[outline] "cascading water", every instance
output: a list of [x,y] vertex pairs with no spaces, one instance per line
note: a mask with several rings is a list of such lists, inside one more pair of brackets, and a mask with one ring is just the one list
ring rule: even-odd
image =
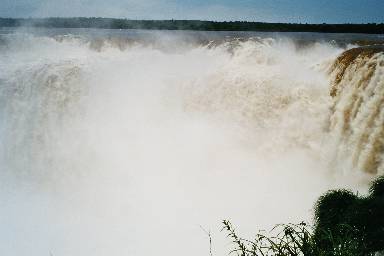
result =
[[[90,40],[82,36],[34,36],[22,33],[3,35],[0,41],[0,249],[0,255],[94,255],[208,255],[209,249],[208,238],[200,226],[212,232],[214,253],[221,256],[227,253],[225,234],[220,233],[220,221],[225,218],[235,220],[242,234],[251,235],[257,228],[269,228],[278,223],[311,220],[313,205],[317,197],[328,189],[342,186],[362,190],[372,177],[361,170],[374,172],[367,163],[370,153],[361,155],[356,164],[347,151],[339,152],[341,146],[355,151],[368,144],[376,147],[380,132],[380,111],[371,118],[362,113],[344,123],[344,108],[352,109],[345,102],[354,86],[347,86],[363,80],[344,75],[336,82],[333,99],[330,95],[330,79],[327,72],[343,49],[325,42],[314,43],[299,48],[289,39],[253,38],[245,40],[228,39],[217,42],[191,43],[182,36],[174,37],[164,34],[144,43],[114,39]],[[376,102],[382,104],[379,91],[368,101],[370,93],[382,87],[382,56],[376,53],[358,68],[366,76],[364,67],[374,61],[377,66],[366,85],[366,95],[361,96],[368,110]],[[370,128],[368,139],[351,128],[363,126]],[[355,63],[343,73],[352,74]],[[377,164],[380,174],[382,165]],[[363,144],[357,147],[357,140]],[[381,156],[375,152],[375,159]]]
[[380,46],[371,46],[373,47],[355,48],[344,52],[335,62],[332,68],[333,81],[333,86],[331,90],[331,94],[334,98],[333,114],[331,118],[331,128],[336,134],[339,147],[338,155],[342,157],[350,156],[352,166],[362,171],[378,174],[384,174],[384,48]]

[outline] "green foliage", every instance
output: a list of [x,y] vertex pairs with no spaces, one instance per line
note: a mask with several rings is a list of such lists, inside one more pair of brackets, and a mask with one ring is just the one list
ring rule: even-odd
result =
[[[325,231],[321,232],[321,237],[322,241],[319,241],[313,234],[313,229],[305,223],[278,225],[268,234],[261,232],[257,234],[253,240],[249,240],[241,238],[236,233],[234,228],[230,222],[228,220],[223,221],[224,227],[235,246],[231,253],[241,256],[322,256],[356,256],[363,255],[367,256],[374,255],[374,253],[362,253],[362,249],[359,241],[354,239],[354,231],[351,227],[344,225],[338,227],[344,231],[344,236],[333,236],[331,232]],[[320,247],[319,242],[325,242],[331,245],[326,251],[321,245]]]
[[140,20],[118,19],[89,17],[91,18],[77,17],[79,18],[32,18],[24,19],[0,18],[0,27],[31,26],[35,27],[62,28],[95,28],[118,29],[147,29],[170,30],[190,30],[213,31],[263,31],[286,32],[316,32],[339,33],[365,33],[380,34],[384,33],[384,24],[369,23],[367,24],[306,24],[284,23],[270,23],[258,22],[236,21],[226,21],[222,22],[194,20]]
[[345,230],[341,227],[344,225],[351,227],[353,232],[350,233],[350,240],[358,242],[359,251],[364,255],[372,252],[384,250],[384,176],[376,180],[371,184],[370,193],[367,197],[359,197],[346,190],[337,190],[331,191],[320,197],[316,205],[315,214],[316,225],[315,234],[316,239],[319,241],[319,245],[323,250],[327,250],[333,246],[321,237],[324,231],[331,233],[336,239],[342,239],[345,235]]
[[314,249],[312,245],[313,245],[312,239],[309,231],[304,223],[297,225],[292,224],[286,225],[278,225],[272,230],[274,234],[270,236],[262,232],[257,234],[253,241],[240,238],[236,233],[234,228],[230,222],[226,220],[223,220],[224,228],[228,233],[236,247],[231,252],[241,256],[256,255],[282,255],[310,255]]
[[247,240],[239,237],[231,223],[227,220],[223,221],[224,229],[232,240],[235,246],[231,252],[241,256],[295,256],[299,255],[310,256],[373,256],[377,252],[384,250],[384,176],[371,183],[370,194],[366,197],[359,197],[351,192],[346,190],[338,190],[330,191],[320,197],[316,204],[315,211],[315,226],[311,227],[304,223],[283,225],[278,225],[269,233],[261,232],[257,234],[253,240]]
[[376,197],[384,197],[384,176],[381,177],[372,182],[369,192],[370,192],[371,196]]
[[319,198],[316,204],[315,211],[315,219],[317,227],[320,227],[316,231],[316,235],[320,236],[323,231],[331,232],[336,237],[343,234],[344,230],[337,225],[344,222],[345,214],[350,210],[350,206],[354,204],[358,201],[358,197],[351,192],[346,190],[336,190],[334,191],[330,191],[325,194]]

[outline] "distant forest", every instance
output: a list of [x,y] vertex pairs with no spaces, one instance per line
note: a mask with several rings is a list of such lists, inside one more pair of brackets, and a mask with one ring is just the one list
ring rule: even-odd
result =
[[355,33],[384,34],[384,23],[352,24],[306,24],[284,23],[270,23],[258,22],[236,21],[221,22],[211,21],[189,20],[135,20],[123,19],[101,18],[29,18],[25,19],[19,18],[0,18],[0,27],[18,27],[22,26],[33,27],[58,28],[92,28],[115,29],[142,29],[165,30],[189,30],[212,31],[254,31],[277,32],[313,32],[336,33]]

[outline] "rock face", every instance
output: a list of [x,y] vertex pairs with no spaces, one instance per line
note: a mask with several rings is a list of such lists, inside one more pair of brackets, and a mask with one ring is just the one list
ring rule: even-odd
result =
[[356,48],[346,51],[337,58],[330,70],[332,81],[330,93],[334,100],[331,119],[330,129],[337,139],[339,144],[337,155],[350,158],[353,167],[366,172],[374,174],[384,174],[384,46],[369,46]]

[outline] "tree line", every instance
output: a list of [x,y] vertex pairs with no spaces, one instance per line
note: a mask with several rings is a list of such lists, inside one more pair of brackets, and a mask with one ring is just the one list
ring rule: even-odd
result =
[[350,24],[308,24],[286,23],[271,23],[259,22],[237,21],[225,21],[221,22],[215,21],[187,20],[136,20],[124,19],[102,18],[90,17],[92,18],[79,17],[77,18],[0,18],[0,27],[19,27],[23,26],[30,27],[61,28],[92,28],[115,29],[142,29],[165,30],[188,30],[211,31],[254,31],[277,32],[313,32],[336,33],[355,33],[384,34],[384,23]]

